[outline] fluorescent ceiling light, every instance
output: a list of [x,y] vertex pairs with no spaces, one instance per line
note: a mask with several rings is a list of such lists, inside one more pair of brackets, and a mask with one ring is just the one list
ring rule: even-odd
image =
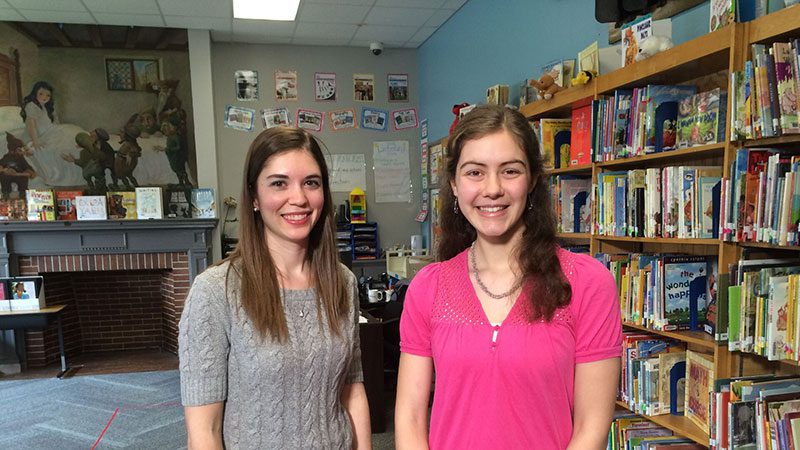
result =
[[233,0],[233,18],[244,19],[291,21],[295,20],[299,6],[300,0]]

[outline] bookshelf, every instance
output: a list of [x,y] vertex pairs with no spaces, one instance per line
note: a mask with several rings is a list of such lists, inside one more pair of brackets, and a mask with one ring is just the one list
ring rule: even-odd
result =
[[[599,76],[586,85],[566,89],[549,100],[541,100],[522,106],[521,111],[530,121],[545,118],[567,118],[571,116],[572,106],[589,98],[597,99],[602,95],[613,94],[615,90],[657,84],[693,84],[698,86],[698,92],[719,88],[730,92],[730,72],[743,70],[745,61],[750,59],[750,45],[754,43],[768,44],[800,37],[800,5],[795,5],[746,23],[736,23],[677,46],[629,66]],[[705,165],[722,167],[723,177],[730,178],[730,165],[735,159],[736,149],[744,147],[797,147],[800,143],[800,134],[735,142],[730,141],[682,149],[547,171],[549,175],[571,174],[590,175],[596,185],[599,174],[608,171],[683,165]],[[678,252],[699,255],[715,255],[721,272],[740,259],[743,253],[760,253],[766,255],[795,255],[800,247],[787,247],[755,242],[731,243],[717,239],[639,238],[563,233],[558,238],[589,242],[591,253],[652,252]],[[753,354],[728,351],[725,343],[717,344],[712,337],[702,332],[659,332],[631,324],[624,324],[625,329],[644,331],[683,341],[688,349],[713,356],[715,373],[718,379],[757,373],[800,373],[798,363],[790,361],[774,362]],[[647,418],[703,445],[709,446],[708,434],[682,416],[660,415]],[[732,105],[728,96],[725,137],[730,137]],[[618,407],[629,408],[624,402],[618,402]]]

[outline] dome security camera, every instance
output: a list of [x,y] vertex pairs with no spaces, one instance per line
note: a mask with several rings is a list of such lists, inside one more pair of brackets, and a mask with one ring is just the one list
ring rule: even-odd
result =
[[384,48],[382,43],[380,42],[373,42],[371,43],[370,44],[370,50],[373,55],[377,56],[382,54]]

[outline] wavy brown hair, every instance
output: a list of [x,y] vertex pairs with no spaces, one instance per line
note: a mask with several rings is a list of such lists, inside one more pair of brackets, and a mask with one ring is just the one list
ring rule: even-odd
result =
[[245,164],[240,199],[239,224],[239,240],[236,248],[227,259],[230,263],[227,280],[234,269],[241,279],[241,303],[244,310],[263,337],[270,336],[273,341],[284,343],[289,339],[288,330],[277,272],[267,245],[264,223],[259,212],[255,211],[252,206],[256,197],[258,176],[271,158],[282,153],[300,149],[310,153],[321,170],[324,203],[320,216],[310,233],[305,261],[311,268],[312,282],[317,294],[317,311],[321,326],[324,312],[328,327],[338,336],[349,309],[346,281],[340,267],[335,240],[335,227],[329,181],[329,174],[320,144],[315,137],[303,129],[291,127],[274,127],[261,132],[255,139],[249,148]]
[[555,213],[551,204],[548,179],[544,172],[538,142],[528,121],[521,113],[501,106],[487,105],[476,108],[459,121],[448,141],[445,174],[442,178],[440,193],[441,204],[440,221],[442,231],[438,251],[439,259],[444,260],[452,258],[468,247],[476,238],[476,229],[463,215],[454,213],[455,198],[451,185],[455,178],[462,149],[466,143],[499,132],[507,131],[526,155],[532,181],[535,185],[527,200],[533,205],[531,209],[525,208],[522,217],[524,228],[521,241],[514,250],[523,276],[528,282],[524,283],[527,298],[531,303],[532,316],[529,320],[545,319],[550,322],[556,310],[569,304],[571,297],[571,287],[561,268],[557,254],[556,221]]

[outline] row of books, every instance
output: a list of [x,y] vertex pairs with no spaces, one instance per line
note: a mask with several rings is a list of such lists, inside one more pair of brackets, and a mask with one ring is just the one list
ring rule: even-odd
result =
[[27,277],[10,277],[0,278],[0,312],[7,311],[38,310],[45,306],[43,277],[39,276],[29,276]]
[[102,220],[109,219],[161,219],[165,217],[165,203],[166,205],[166,217],[175,218],[216,218],[216,207],[213,189],[209,188],[191,189],[188,199],[185,190],[166,190],[166,200],[161,187],[138,187],[133,191],[119,191],[109,192],[104,196],[84,195],[83,191],[71,190],[48,190],[32,189],[26,190],[26,199],[0,199],[0,221]]
[[718,289],[717,280],[718,264],[715,256],[629,253],[621,254],[607,254],[601,253],[594,256],[612,272],[617,284],[623,321],[655,330],[671,331],[678,330],[703,330],[714,336],[717,293]]
[[731,130],[731,140],[752,139],[800,133],[800,121],[797,113],[800,108],[800,97],[795,94],[800,91],[800,39],[795,39],[790,42],[776,42],[769,46],[762,44],[751,44],[752,60],[746,61],[744,70],[731,73],[734,118]]
[[800,449],[800,377],[778,377],[771,375],[762,375],[714,380],[709,404],[710,426],[709,433],[710,449],[795,450]]
[[592,188],[591,179],[587,177],[565,176],[550,177],[552,201],[556,209],[556,216],[558,220],[558,232],[567,233],[589,233],[591,226],[591,196]]
[[709,403],[715,376],[712,356],[686,349],[679,342],[641,332],[624,332],[623,339],[622,372],[620,383],[620,400],[626,403],[630,411],[649,416],[668,414],[685,416],[707,434],[710,429]]
[[720,223],[724,225],[721,230],[722,240],[739,242],[754,241],[785,245],[798,245],[800,241],[797,228],[800,217],[800,157],[792,154],[791,150],[786,150],[763,148],[742,148],[737,150],[735,160],[731,165],[731,178],[723,180],[723,209]]
[[680,436],[674,435],[672,430],[660,426],[638,415],[620,410],[615,412],[610,429],[607,447],[608,450],[703,450],[707,447]]
[[639,237],[718,238],[721,198],[721,166],[669,166],[669,167],[604,172],[597,174],[594,233],[598,235]]

